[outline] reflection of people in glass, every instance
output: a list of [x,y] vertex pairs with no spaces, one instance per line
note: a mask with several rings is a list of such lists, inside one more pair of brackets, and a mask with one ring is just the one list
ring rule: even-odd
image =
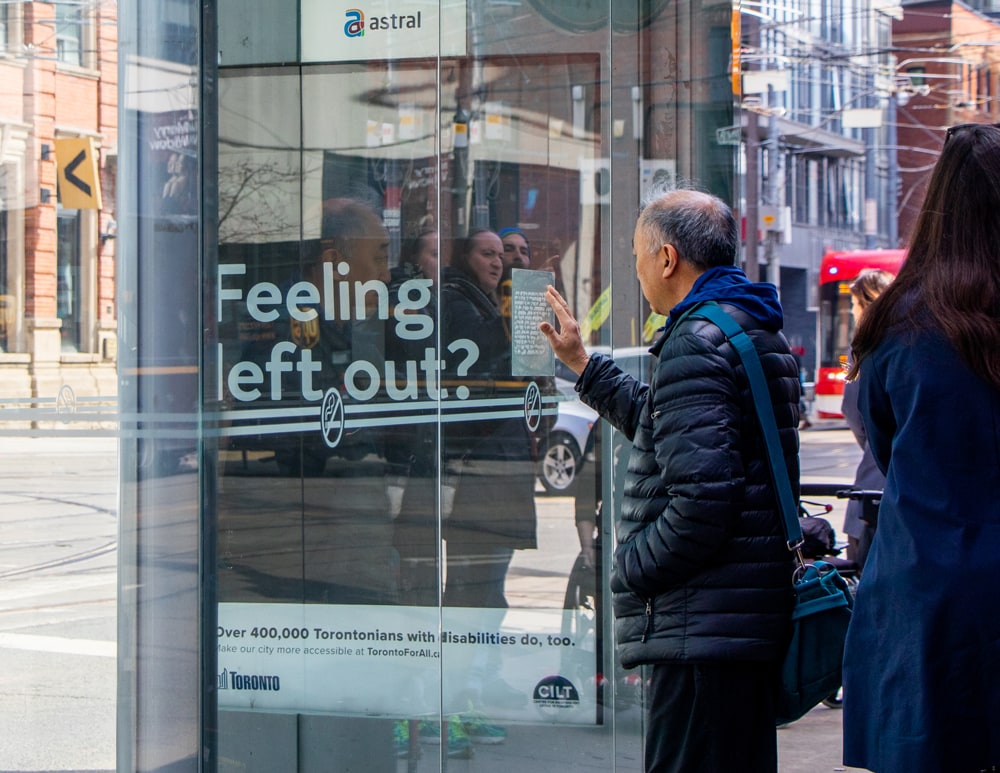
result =
[[169,157],[167,163],[167,177],[162,190],[162,211],[169,214],[195,214],[195,181],[193,173],[194,157],[181,153],[172,153]]
[[497,419],[488,416],[503,410],[501,398],[524,395],[525,384],[510,380],[510,349],[495,296],[503,271],[501,239],[494,232],[480,228],[455,244],[451,265],[442,276],[441,305],[443,357],[446,361],[445,380],[449,402],[460,398],[459,389],[469,388],[469,398],[477,401],[474,410],[483,412],[485,418],[447,424],[444,429],[447,476],[458,476],[453,508],[446,525],[447,555],[446,605],[507,608],[504,590],[506,572],[515,549],[536,548],[536,522],[534,500],[535,471],[531,455],[531,438],[522,415]]
[[[439,582],[437,508],[437,474],[439,463],[436,423],[403,423],[387,428],[385,435],[385,456],[388,467],[386,480],[390,512],[395,519],[394,544],[400,556],[400,602],[409,605],[436,605],[439,600]],[[427,349],[436,346],[436,306],[430,286],[436,281],[438,272],[438,242],[436,230],[428,230],[403,241],[399,265],[392,269],[389,289],[391,306],[395,308],[403,301],[433,322],[424,335],[413,338],[404,338],[392,332],[396,329],[391,325],[386,337],[386,359],[395,362],[397,380],[407,379],[406,363],[423,361]],[[427,417],[434,417],[434,411],[430,411]]]
[[[385,488],[384,464],[374,453],[378,444],[371,442],[378,430],[367,426],[356,434],[365,438],[368,444],[333,457],[327,464],[327,476],[303,482],[303,536],[304,574],[307,598],[328,603],[390,603],[396,601],[398,557],[392,545],[392,528]],[[384,345],[384,323],[378,311],[382,296],[386,296],[388,235],[378,215],[366,205],[350,199],[334,199],[324,203],[320,260],[306,268],[306,279],[322,289],[324,276],[333,276],[332,291],[338,304],[347,298],[352,306],[351,320],[324,321],[320,329],[321,352],[326,384],[340,388],[347,366],[358,361],[374,362],[380,371]],[[351,438],[343,438],[340,443],[350,443]],[[345,283],[349,292],[340,292]]]
[[509,227],[500,230],[498,234],[501,238],[503,245],[503,259],[506,274],[512,268],[531,268],[531,248],[526,236],[519,228]]
[[519,228],[509,227],[501,229],[498,233],[503,245],[502,259],[503,265],[503,273],[497,291],[498,302],[507,340],[511,339],[512,295],[512,270],[516,268],[521,269],[531,268],[531,252],[529,243],[524,233]]
[[[450,403],[463,399],[469,412],[483,415],[443,425],[445,467],[442,494],[447,567],[444,602],[447,607],[477,608],[477,612],[464,618],[486,634],[498,632],[508,603],[505,593],[506,576],[515,549],[536,548],[535,467],[532,457],[532,441],[521,409],[527,384],[511,378],[510,347],[495,294],[503,273],[501,240],[494,232],[478,228],[454,245],[451,266],[443,273],[441,293],[442,357],[446,363],[442,381]],[[459,681],[454,687],[463,706],[513,708],[524,704],[527,697],[510,687],[501,677],[502,661],[499,647],[471,649],[468,663],[454,664],[451,672]],[[513,413],[504,399],[517,397],[519,409]],[[448,491],[454,486],[453,506],[448,507]],[[496,413],[516,415],[496,418]]]

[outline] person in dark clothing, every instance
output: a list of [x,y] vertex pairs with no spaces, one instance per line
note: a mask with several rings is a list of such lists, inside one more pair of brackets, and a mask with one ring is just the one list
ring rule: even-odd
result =
[[[863,452],[862,457],[857,467],[853,487],[859,490],[882,491],[886,479],[878,468],[870,449],[858,406],[858,385],[856,381],[845,383],[841,409],[847,423]],[[871,504],[860,500],[850,500],[846,508],[844,530],[848,537],[847,558],[856,562],[859,568],[863,571],[875,532],[875,524],[866,519],[871,518],[865,508],[871,508]],[[889,272],[877,269],[865,269],[859,273],[850,286],[852,302],[852,315],[856,324],[860,323],[865,310],[888,286],[895,276]]]
[[[535,477],[531,436],[521,414],[497,418],[486,415],[480,419],[449,423],[443,430],[446,484],[455,483],[454,503],[444,529],[447,546],[447,577],[444,599],[445,605],[506,609],[508,605],[504,592],[506,573],[515,549],[536,548]],[[496,413],[504,398],[523,395],[526,384],[511,377],[511,351],[495,293],[501,280],[503,246],[498,235],[487,229],[477,229],[456,244],[451,265],[442,274],[441,302],[442,348],[448,355],[442,383],[451,398],[465,399]],[[468,360],[469,342],[476,348],[475,361],[460,372],[459,365]]]
[[860,410],[874,459],[886,477],[876,533],[859,588],[845,646],[844,672],[844,762],[882,773],[1000,770],[1000,591],[996,588],[1000,541],[1000,216],[1000,126],[965,124],[949,129],[903,264],[895,280],[867,309],[851,344],[855,359],[847,378],[858,378]]
[[[399,599],[402,604],[428,606],[438,605],[440,597],[440,535],[437,515],[438,493],[438,469],[441,458],[435,423],[436,409],[427,407],[410,421],[387,427],[384,436],[384,454],[386,461],[386,490],[389,501],[389,511],[394,520],[393,544],[400,557]],[[408,327],[409,337],[400,336],[394,324],[388,327],[385,347],[386,359],[395,363],[395,378],[405,385],[410,377],[406,365],[422,361],[436,344],[437,304],[433,289],[438,277],[438,238],[436,230],[428,229],[404,240],[401,246],[399,264],[391,270],[389,287],[390,305],[393,316],[398,308],[405,306],[414,319],[418,317],[424,329],[412,333],[417,321]],[[419,391],[423,394],[429,385],[420,384]]]
[[774,695],[777,667],[789,637],[792,559],[786,544],[749,383],[736,351],[714,324],[688,315],[704,302],[715,301],[744,327],[757,349],[770,390],[785,460],[794,488],[798,487],[799,380],[795,360],[782,333],[782,311],[773,285],[751,283],[734,263],[738,241],[738,225],[729,207],[715,196],[689,190],[674,190],[655,197],[640,213],[634,234],[635,269],[643,292],[653,311],[667,316],[666,326],[650,351],[656,357],[649,385],[636,381],[605,355],[588,355],[566,301],[550,286],[547,296],[559,326],[540,324],[557,356],[580,376],[575,386],[583,400],[632,440],[621,508],[615,515],[617,543],[611,577],[617,646],[624,667],[651,664],[645,760],[646,773],[738,770],[773,773],[777,767]]
[[[443,532],[446,545],[446,577],[443,601],[446,608],[467,608],[457,619],[473,621],[480,631],[499,631],[508,606],[505,588],[507,573],[515,550],[536,548],[535,464],[532,458],[533,443],[521,410],[503,411],[513,395],[523,402],[527,383],[511,377],[511,350],[495,295],[502,276],[502,244],[498,234],[480,227],[455,243],[451,265],[442,274],[440,304],[442,350],[446,364],[441,379],[449,401],[461,402],[470,418],[446,424],[442,429],[444,464],[442,487]],[[487,651],[468,647],[468,661],[453,661],[442,689],[446,695],[458,693],[454,702],[480,709],[520,707],[528,699],[501,679],[502,653],[494,646]],[[448,505],[448,488],[454,491],[452,505]],[[445,611],[444,620],[454,619]]]

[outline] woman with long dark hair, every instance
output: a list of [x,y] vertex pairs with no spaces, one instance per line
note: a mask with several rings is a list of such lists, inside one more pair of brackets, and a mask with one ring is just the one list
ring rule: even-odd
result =
[[887,477],[877,530],[859,590],[848,638],[844,669],[844,762],[883,773],[995,770],[1000,763],[1000,605],[997,577],[1000,552],[1000,126],[965,124],[948,130],[906,258],[896,279],[865,312],[853,341],[854,362],[849,376],[859,378],[859,405],[875,460]]

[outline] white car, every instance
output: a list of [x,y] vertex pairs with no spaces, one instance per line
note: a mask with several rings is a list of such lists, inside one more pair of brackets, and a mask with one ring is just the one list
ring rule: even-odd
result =
[[560,399],[556,421],[547,438],[546,445],[540,450],[539,477],[546,492],[551,495],[568,494],[584,462],[593,427],[599,417],[597,413],[580,401],[573,391],[571,382],[569,390],[573,397],[567,396],[560,383]]
[[[585,462],[592,443],[591,433],[600,416],[582,402],[576,394],[574,387],[576,376],[557,360],[556,367],[556,384],[560,394],[557,419],[541,452],[538,475],[547,494],[561,495],[570,493],[575,480]],[[620,367],[631,375],[643,381],[648,380],[651,357],[647,347],[621,347],[611,352]],[[595,347],[594,351],[609,353],[609,349],[605,347]]]

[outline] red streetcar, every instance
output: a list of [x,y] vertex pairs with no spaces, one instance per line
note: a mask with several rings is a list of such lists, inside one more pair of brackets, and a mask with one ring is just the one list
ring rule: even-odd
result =
[[819,304],[817,362],[815,386],[815,408],[817,419],[842,418],[841,406],[848,352],[854,328],[851,310],[850,284],[863,269],[874,268],[897,274],[905,256],[905,250],[857,250],[829,252],[822,258],[819,277]]

